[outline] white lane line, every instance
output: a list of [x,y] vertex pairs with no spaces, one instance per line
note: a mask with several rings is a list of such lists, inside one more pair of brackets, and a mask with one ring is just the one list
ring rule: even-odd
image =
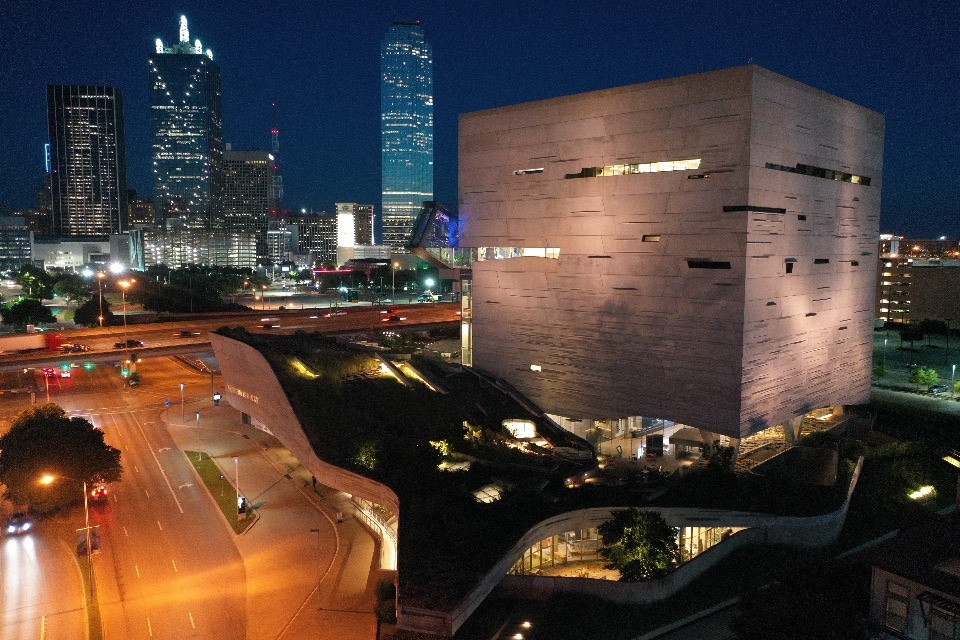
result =
[[147,489],[144,489],[144,492],[147,498],[149,499],[150,497],[149,493]]
[[[47,618],[45,614],[41,619],[40,640],[45,640],[46,636]],[[191,621],[192,623],[192,616]]]
[[125,526],[122,526],[123,531],[125,535],[125,537],[129,537],[128,531],[127,530]]
[[138,565],[135,565],[135,571],[138,579],[141,577]]
[[135,464],[134,467],[134,471],[137,473],[139,473],[139,470],[137,466]]
[[159,520],[157,520],[158,527],[162,532],[163,528]]
[[[181,514],[185,513],[179,501],[167,475],[163,469],[152,447],[150,447],[150,451],[160,471]],[[135,415],[131,413],[130,416],[133,420],[141,434],[145,442],[149,445],[147,438],[139,421]]]
[[152,627],[150,619],[151,618],[147,618],[147,622],[148,632],[151,637],[153,636]]
[[173,561],[172,559],[173,568],[175,572],[178,572],[177,566],[174,559]]
[[191,626],[194,629],[196,629],[196,626],[191,612],[188,611],[188,615],[190,620]]

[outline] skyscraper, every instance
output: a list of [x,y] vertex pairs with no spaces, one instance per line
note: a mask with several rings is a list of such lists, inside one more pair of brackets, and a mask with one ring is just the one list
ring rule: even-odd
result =
[[402,250],[424,201],[433,200],[433,108],[432,49],[426,40],[420,23],[397,22],[391,27],[382,43],[381,52],[381,115],[382,171],[381,242],[395,250]]
[[199,39],[190,45],[186,17],[181,16],[179,42],[171,47],[165,47],[160,39],[156,39],[156,53],[149,59],[151,83],[150,94],[153,140],[154,199],[161,219],[182,218],[188,228],[212,229],[223,220],[223,165],[222,96],[220,71],[209,49],[204,51]]
[[50,187],[52,219],[51,229],[53,236],[68,237],[102,236],[123,232],[127,227],[127,194],[122,94],[119,89],[101,86],[57,86],[48,86],[48,120],[50,143]]
[[265,151],[242,151],[227,149],[224,154],[224,219],[223,230],[239,232],[256,232],[258,257],[266,258],[267,254],[266,234],[268,221],[275,204],[274,164],[272,155]]

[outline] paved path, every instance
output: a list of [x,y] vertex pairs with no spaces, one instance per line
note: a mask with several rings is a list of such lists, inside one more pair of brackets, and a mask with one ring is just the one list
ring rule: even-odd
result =
[[[354,509],[347,495],[319,485],[314,491],[311,474],[272,436],[240,422],[240,413],[228,406],[200,408],[201,426],[199,437],[194,419],[181,424],[179,411],[173,408],[163,416],[179,449],[195,451],[200,440],[204,452],[212,456],[224,472],[226,491],[234,491],[232,481],[239,468],[240,487],[249,504],[257,508],[259,519],[247,532],[234,538],[246,568],[248,637],[252,639],[314,638],[371,639],[377,634],[374,610],[379,552],[374,538],[353,516]],[[339,526],[335,519],[338,510],[346,516]]]

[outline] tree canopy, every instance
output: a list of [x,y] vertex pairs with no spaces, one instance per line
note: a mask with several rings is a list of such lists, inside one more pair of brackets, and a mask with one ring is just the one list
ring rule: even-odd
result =
[[610,563],[606,568],[619,570],[621,576],[620,581],[631,582],[654,579],[669,574],[678,564],[680,557],[675,530],[667,524],[659,513],[632,509],[614,510],[612,519],[601,524],[597,529],[604,543],[599,553]]
[[[74,314],[74,320],[75,324],[91,327],[99,326],[100,304],[100,299],[96,297],[88,300],[77,308]],[[113,324],[114,315],[111,310],[109,302],[105,297],[102,302],[103,306],[104,326],[109,326]]]
[[[84,418],[67,416],[62,408],[55,404],[42,404],[24,410],[13,421],[10,431],[0,438],[0,482],[5,488],[3,496],[18,506],[28,506],[40,512],[50,511],[81,499],[81,482],[115,482],[121,478],[120,450],[106,444],[103,433]],[[47,473],[60,479],[50,486],[42,486],[38,480]]]
[[0,311],[0,315],[3,324],[14,325],[19,327],[23,327],[29,324],[54,323],[56,319],[52,312],[37,299],[29,298],[24,298],[8,305]]
[[935,369],[918,366],[911,373],[909,377],[909,382],[919,385],[934,385],[940,382],[940,378],[938,373]]

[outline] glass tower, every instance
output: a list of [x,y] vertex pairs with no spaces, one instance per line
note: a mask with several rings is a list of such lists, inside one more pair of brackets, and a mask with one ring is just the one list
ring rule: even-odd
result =
[[205,52],[199,40],[190,43],[186,17],[180,16],[180,42],[168,48],[157,38],[155,55],[150,58],[150,98],[153,137],[152,154],[154,181],[154,199],[161,219],[180,218],[188,228],[215,229],[223,219],[223,147],[221,74],[209,48]]
[[49,161],[52,221],[52,235],[59,237],[90,237],[121,233],[127,229],[127,193],[122,92],[117,88],[100,86],[48,86]]
[[433,200],[433,76],[432,48],[426,41],[421,23],[396,22],[389,30],[381,46],[381,113],[382,173],[381,242],[396,251],[403,250],[424,201]]

